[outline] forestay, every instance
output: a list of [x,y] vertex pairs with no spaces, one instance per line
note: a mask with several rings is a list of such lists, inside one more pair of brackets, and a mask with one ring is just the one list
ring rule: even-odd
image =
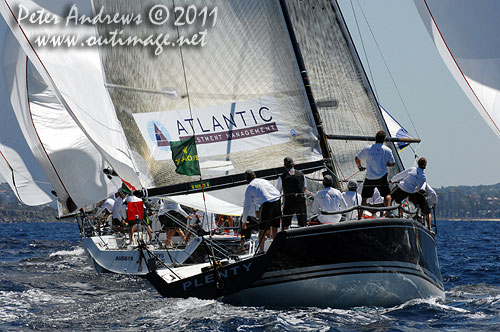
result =
[[422,20],[433,40],[439,53],[453,76],[466,95],[484,119],[499,137],[500,135],[500,101],[499,97],[500,85],[500,44],[497,39],[500,34],[500,26],[497,21],[500,16],[500,2],[496,0],[469,1],[465,0],[414,0]]

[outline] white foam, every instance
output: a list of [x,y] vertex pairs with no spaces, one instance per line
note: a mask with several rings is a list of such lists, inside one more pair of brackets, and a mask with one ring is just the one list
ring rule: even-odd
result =
[[69,250],[63,250],[55,252],[50,254],[49,257],[62,256],[80,256],[84,254],[85,252],[83,248],[75,248],[77,249]]

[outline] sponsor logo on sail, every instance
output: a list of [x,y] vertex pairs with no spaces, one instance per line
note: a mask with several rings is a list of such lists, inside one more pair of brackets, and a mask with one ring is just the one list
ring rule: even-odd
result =
[[157,160],[171,159],[171,149],[169,141],[181,141],[194,136],[199,155],[205,157],[217,155],[225,155],[237,152],[252,150],[289,142],[291,137],[289,131],[281,117],[285,110],[288,100],[281,98],[279,103],[274,97],[269,96],[251,100],[234,102],[229,104],[209,106],[195,109],[171,110],[167,111],[132,114],[154,157]]
[[162,124],[158,121],[153,121],[148,122],[148,131],[150,139],[154,142],[156,147],[164,151],[170,151],[170,137],[168,132]]

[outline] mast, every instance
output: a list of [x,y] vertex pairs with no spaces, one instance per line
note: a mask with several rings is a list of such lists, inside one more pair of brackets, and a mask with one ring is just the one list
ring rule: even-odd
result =
[[288,9],[285,0],[279,0],[280,5],[286,27],[299,69],[306,94],[307,99],[311,109],[318,133],[319,137],[321,151],[326,163],[326,165],[330,170],[334,171],[330,150],[326,140],[326,136],[323,130],[322,124],[318,109],[313,96],[308,76],[303,59],[296,37],[294,32],[292,23],[290,19]]
[[[363,65],[360,60],[360,58],[353,41],[350,33],[345,22],[344,17],[336,0],[331,0],[332,4],[332,8],[334,9],[335,13],[343,34],[355,63],[359,70],[364,84],[367,90],[367,94],[372,101],[376,109],[376,113],[383,128],[386,133],[389,134],[389,130],[380,110],[379,104],[372,87],[367,77],[367,75]],[[404,167],[402,161],[398,153],[394,144],[389,144],[392,151],[399,169],[403,171]],[[385,139],[388,141],[394,142],[396,141]]]

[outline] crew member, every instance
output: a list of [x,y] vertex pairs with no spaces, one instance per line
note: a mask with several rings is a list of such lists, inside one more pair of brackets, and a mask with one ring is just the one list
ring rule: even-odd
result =
[[273,239],[280,225],[281,212],[280,193],[270,182],[264,179],[258,179],[252,170],[247,170],[245,173],[245,178],[248,184],[245,194],[243,207],[242,220],[246,220],[251,208],[259,208],[258,217],[259,215],[259,251],[264,251],[265,237],[271,227],[271,235]]
[[318,214],[318,220],[322,223],[329,223],[340,222],[342,215],[340,214],[331,214],[333,215],[322,214],[322,212],[333,212],[338,211],[342,209],[346,209],[347,205],[340,191],[332,187],[334,183],[333,178],[329,175],[325,175],[323,181],[324,189],[317,192],[314,199],[313,208],[312,207],[313,212]]
[[[383,145],[386,135],[385,131],[377,131],[375,138],[375,143],[367,146],[361,150],[355,158],[355,162],[360,171],[368,170],[363,184],[362,197],[362,205],[366,205],[367,198],[372,197],[375,188],[377,188],[384,199],[384,206],[390,206],[391,202],[390,190],[387,177],[388,176],[387,167],[391,167],[395,165],[395,161],[391,149]],[[357,217],[361,219],[362,212],[361,210]],[[366,162],[366,168],[362,166],[362,161]]]
[[305,226],[307,222],[307,217],[306,200],[304,194],[306,190],[306,183],[304,174],[300,171],[294,168],[295,165],[291,157],[286,157],[284,160],[284,166],[286,170],[278,179],[277,186],[278,191],[283,192],[284,203],[283,208],[282,227],[284,231],[290,227],[293,215],[297,216],[298,225],[301,227]]

